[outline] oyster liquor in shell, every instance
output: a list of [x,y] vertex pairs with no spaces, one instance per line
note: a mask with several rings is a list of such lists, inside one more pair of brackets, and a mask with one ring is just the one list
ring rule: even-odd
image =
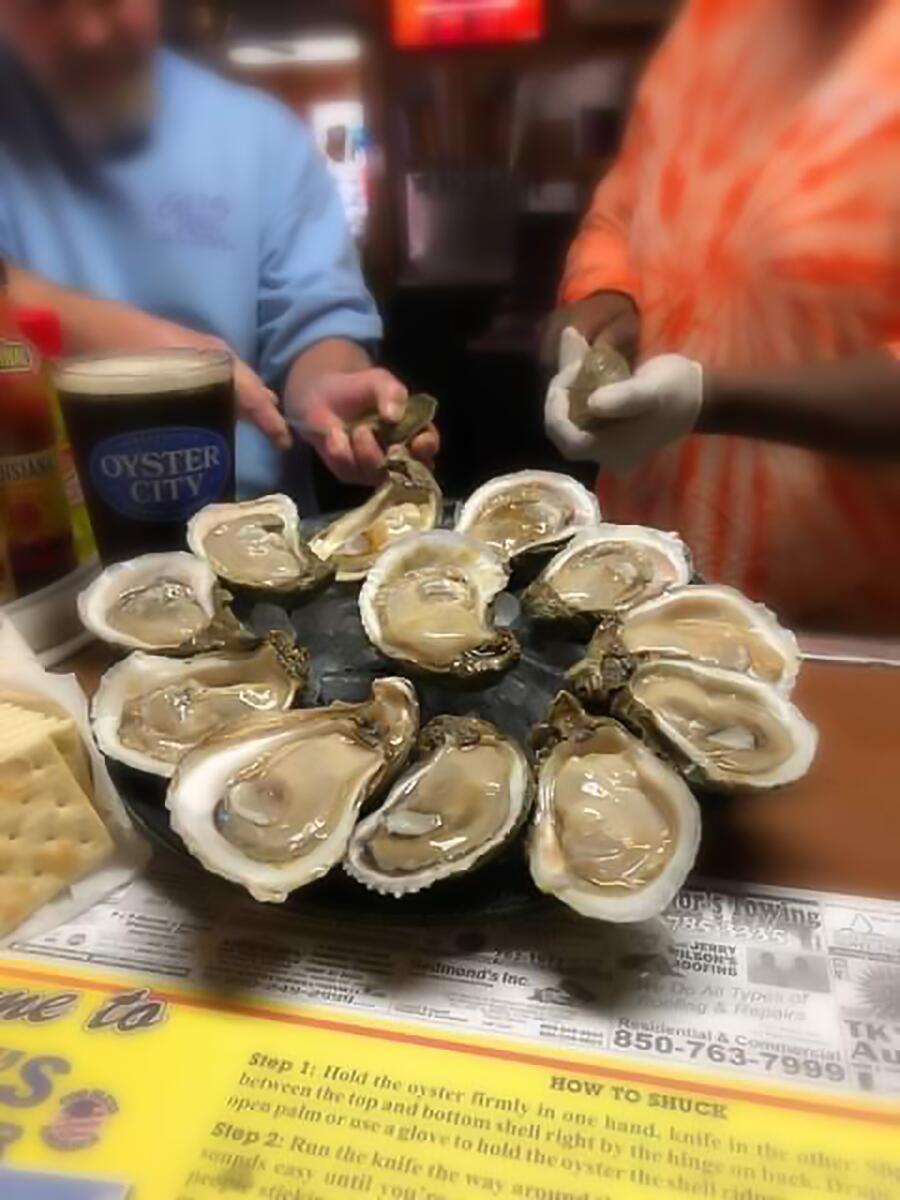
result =
[[197,556],[207,562],[214,573],[234,590],[259,599],[298,598],[315,592],[328,585],[334,577],[334,568],[318,557],[302,536],[297,508],[287,496],[275,494],[255,500],[232,504],[213,505],[201,510],[188,524],[188,544]]

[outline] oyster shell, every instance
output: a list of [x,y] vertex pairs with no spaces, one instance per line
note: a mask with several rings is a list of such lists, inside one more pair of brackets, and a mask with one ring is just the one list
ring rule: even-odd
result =
[[646,661],[637,668],[626,687],[617,693],[613,702],[613,713],[663,748],[691,783],[704,788],[738,793],[765,790],[795,782],[807,773],[813,761],[817,745],[817,730],[779,690],[767,683],[740,674],[694,662],[662,659]]
[[474,492],[462,509],[456,526],[457,531],[477,540],[512,560],[537,553],[549,553],[565,544],[581,529],[598,524],[601,519],[599,506],[595,497],[573,478],[564,474],[540,471],[523,471],[493,479]]
[[470,872],[507,846],[528,815],[533,795],[533,779],[525,752],[492,724],[480,719],[443,716],[431,721],[419,737],[416,763],[396,782],[382,807],[359,823],[351,838],[345,863],[347,873],[371,890],[396,897],[417,893],[443,880]]
[[333,568],[320,559],[301,536],[299,516],[294,502],[287,496],[274,494],[259,499],[231,504],[215,504],[201,510],[188,522],[187,537],[189,546],[196,555],[208,563],[217,576],[235,588],[268,598],[283,595],[296,596],[313,592],[327,585],[333,577]]
[[441,514],[442,494],[430,471],[412,458],[400,447],[393,447],[388,453],[386,481],[366,503],[340,517],[312,540],[309,546],[318,557],[334,565],[338,582],[363,580],[379,554],[390,544],[409,534],[425,532],[434,528]]
[[561,624],[579,631],[588,631],[604,618],[656,597],[674,586],[688,584],[692,571],[688,550],[677,536],[644,527],[607,524],[582,531],[552,560],[523,595],[524,610],[536,621]]
[[408,537],[392,545],[375,561],[361,590],[359,603],[362,622],[369,640],[387,657],[406,663],[420,672],[473,682],[511,667],[518,659],[521,650],[513,632],[491,626],[491,604],[508,582],[508,568],[485,546],[456,532],[438,530]]
[[582,362],[582,366],[569,390],[569,417],[572,423],[582,430],[590,430],[592,421],[589,405],[590,398],[599,388],[631,378],[632,372],[627,360],[607,342],[600,340],[589,349]]
[[91,710],[94,736],[104,754],[137,770],[167,778],[171,776],[181,758],[201,740],[224,725],[254,715],[289,709],[307,679],[310,657],[282,632],[273,632],[258,649],[247,652],[221,652],[184,659],[175,659],[135,652],[105,673],[93,701]]
[[561,692],[554,701],[546,724],[535,730],[534,741],[540,765],[536,813],[529,841],[529,866],[538,889],[553,895],[584,916],[614,922],[644,921],[662,912],[682,886],[697,857],[701,828],[699,805],[683,780],[616,720],[589,717],[573,697]]
[[193,855],[210,871],[239,884],[259,901],[282,902],[292,892],[323,876],[342,858],[360,808],[395,776],[405,763],[418,733],[418,703],[411,685],[403,679],[387,678],[375,681],[370,699],[358,704],[336,703],[324,708],[249,718],[210,736],[181,760],[169,785],[166,801],[173,828]]
[[397,424],[385,421],[376,413],[371,413],[350,424],[350,431],[361,426],[371,428],[382,449],[386,449],[390,446],[407,444],[427,427],[435,418],[438,408],[438,401],[433,397],[422,392],[408,397],[403,415]]
[[773,685],[789,694],[795,683],[801,661],[795,635],[783,628],[768,609],[751,601],[733,588],[713,584],[676,588],[633,609],[598,629],[587,651],[586,659],[570,672],[570,683],[577,694],[588,703],[599,701],[626,680],[638,662],[648,658],[685,658],[730,670],[738,671]]
[[77,597],[80,620],[91,633],[112,645],[162,654],[187,655],[220,648],[252,645],[256,640],[241,627],[228,606],[231,598],[218,584],[215,574],[203,561],[185,552],[150,554],[108,567]]

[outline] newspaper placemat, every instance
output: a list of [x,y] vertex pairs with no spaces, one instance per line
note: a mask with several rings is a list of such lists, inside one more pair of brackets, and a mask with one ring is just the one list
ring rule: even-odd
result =
[[43,936],[13,944],[11,958],[75,964],[154,983],[177,982],[301,1006],[314,1005],[442,1029],[686,1066],[735,1078],[762,1079],[818,1090],[900,1096],[900,903],[759,886],[696,884],[682,891],[662,920],[635,927],[610,927],[582,920],[550,903],[507,919],[449,918],[371,920],[354,914],[260,908],[213,881],[197,893],[197,874],[168,859],[86,914]]

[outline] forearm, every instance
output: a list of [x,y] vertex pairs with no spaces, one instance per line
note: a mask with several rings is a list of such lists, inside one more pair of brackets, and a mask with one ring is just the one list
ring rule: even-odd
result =
[[333,338],[315,343],[297,357],[290,369],[285,387],[284,398],[285,412],[288,417],[299,418],[302,401],[308,394],[310,383],[326,375],[349,374],[367,370],[372,367],[372,360],[363,347],[356,343],[345,339]]
[[67,350],[74,354],[101,352],[112,349],[127,349],[132,345],[140,321],[147,319],[146,314],[120,303],[95,298],[48,281],[29,271],[10,264],[9,271],[9,290],[13,303],[18,307],[35,307],[52,309],[60,316]]
[[778,442],[836,454],[889,459],[900,457],[900,364],[887,353],[846,360],[744,375],[706,371],[704,401],[697,432],[735,435]]

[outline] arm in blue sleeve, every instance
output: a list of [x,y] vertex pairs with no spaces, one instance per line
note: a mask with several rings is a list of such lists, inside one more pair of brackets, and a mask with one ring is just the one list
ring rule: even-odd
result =
[[271,190],[264,218],[260,252],[259,308],[259,371],[270,386],[280,389],[294,361],[304,350],[326,338],[342,338],[369,346],[381,338],[382,327],[374,302],[366,287],[338,194],[322,157],[306,128],[287,114],[279,111],[268,143],[266,168],[260,186]]

